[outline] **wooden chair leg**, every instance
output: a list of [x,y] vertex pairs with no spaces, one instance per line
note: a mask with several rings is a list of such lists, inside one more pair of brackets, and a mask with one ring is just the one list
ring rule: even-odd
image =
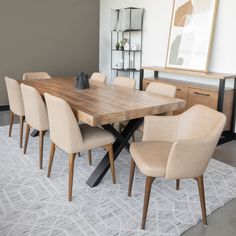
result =
[[43,151],[44,137],[45,132],[44,131],[40,131],[39,134],[39,168],[42,169],[43,165]]
[[177,179],[176,182],[176,190],[179,190],[180,188],[180,179]]
[[26,127],[26,131],[25,140],[24,149],[23,153],[26,154],[28,143],[29,136],[30,130],[30,126],[28,123]]
[[92,165],[92,151],[90,150],[88,150],[88,155],[89,165]]
[[23,136],[23,130],[25,117],[23,116],[21,116],[20,119],[20,148],[22,148]]
[[14,114],[11,110],[10,113],[10,119],[9,132],[9,137],[11,137],[12,130],[14,119]]
[[116,179],[115,170],[114,159],[113,152],[113,148],[112,144],[110,144],[108,145],[109,159],[111,168],[112,178],[113,184],[116,184]]
[[133,184],[133,180],[135,171],[135,167],[136,165],[133,159],[131,157],[130,170],[129,184],[128,189],[128,196],[131,196],[132,188]]
[[50,177],[51,173],[52,166],[55,152],[55,148],[56,148],[55,144],[52,142],[51,141],[50,155],[49,159],[48,170],[47,177]]
[[69,157],[69,185],[68,196],[68,200],[71,201],[72,201],[72,195],[73,183],[74,167],[74,162],[76,154],[70,154]]
[[151,190],[151,188],[153,181],[156,179],[152,177],[146,177],[146,184],[145,189],[144,202],[143,209],[142,224],[142,228],[144,231],[145,227],[146,221],[148,209],[150,196]]
[[198,185],[199,194],[201,206],[202,214],[203,224],[206,225],[207,225],[207,218],[206,211],[205,198],[204,187],[204,183],[203,176],[200,176],[196,178]]

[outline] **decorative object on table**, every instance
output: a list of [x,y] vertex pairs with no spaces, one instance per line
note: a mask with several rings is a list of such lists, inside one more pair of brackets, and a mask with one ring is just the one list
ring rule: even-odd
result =
[[[142,56],[143,22],[144,9],[130,7],[123,9],[116,9],[119,11],[119,15],[116,30],[111,30],[111,62],[112,78],[117,77],[120,75],[135,78],[139,77],[140,68],[142,64]],[[124,60],[123,61],[123,66],[121,67],[120,59]],[[114,15],[113,8],[111,14]],[[119,50],[118,47],[118,42],[119,44]]]
[[218,0],[200,0],[196,1],[188,0],[175,0],[174,2],[172,20],[170,32],[168,52],[167,57],[166,66],[172,68],[190,70],[203,71],[207,71],[210,57],[211,46],[212,44],[217,10],[218,4]]
[[79,72],[77,77],[76,78],[76,88],[81,89],[79,90],[88,89],[90,87],[89,84],[89,78],[88,74],[84,74],[84,72]]
[[116,44],[116,50],[119,50],[120,48],[120,43],[118,41]]

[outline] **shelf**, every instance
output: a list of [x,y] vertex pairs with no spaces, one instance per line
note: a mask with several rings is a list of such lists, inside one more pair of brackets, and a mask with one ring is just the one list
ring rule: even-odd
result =
[[142,30],[129,30],[123,31],[119,31],[118,31],[115,30],[110,32],[114,32],[119,33],[132,32],[142,32]]
[[140,50],[120,50],[112,49],[112,51],[126,52],[143,52]]
[[[127,25],[126,30],[121,30],[123,31],[118,30],[119,28],[110,31],[111,37],[111,43],[110,47],[111,61],[110,66],[112,71],[111,76],[115,75],[118,76],[123,73],[128,74],[132,77],[137,77],[138,73],[140,72],[140,68],[142,64],[142,56],[143,34],[143,14],[142,17],[142,21],[138,30],[133,29],[133,22],[135,19],[130,15],[129,25]],[[120,44],[125,38],[130,46],[124,48],[122,43]],[[122,45],[122,47],[119,47],[119,51],[117,45]],[[117,60],[120,61],[120,63],[117,63]],[[137,50],[131,50],[135,48]],[[132,46],[135,45],[135,47]]]
[[[219,86],[215,85],[203,84],[205,83],[190,82],[188,81],[175,79],[163,77],[156,77],[158,78],[150,77],[144,77],[143,80],[145,81],[152,82],[157,81],[165,83],[172,84],[180,86],[188,87],[193,88],[200,88],[206,90],[212,91],[214,92],[218,92],[219,88]],[[234,88],[226,87],[225,86],[225,91],[232,91],[233,89]]]
[[230,74],[219,73],[211,72],[204,72],[198,71],[184,70],[169,68],[165,67],[151,66],[144,66],[140,69],[147,70],[155,71],[159,72],[171,74],[177,74],[184,75],[201,77],[205,78],[214,79],[218,79],[222,80],[229,79],[235,79],[236,77],[236,75]]
[[137,69],[127,68],[129,69],[119,68],[112,68],[110,69],[118,71],[131,72],[139,72],[139,70]]

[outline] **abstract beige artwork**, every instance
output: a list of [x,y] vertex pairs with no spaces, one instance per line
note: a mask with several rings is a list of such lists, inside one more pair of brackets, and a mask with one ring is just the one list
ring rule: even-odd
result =
[[207,71],[210,55],[211,46],[213,38],[214,25],[218,3],[218,0],[175,0],[174,5],[171,27],[169,45],[166,66],[168,67],[181,69],[203,71]]

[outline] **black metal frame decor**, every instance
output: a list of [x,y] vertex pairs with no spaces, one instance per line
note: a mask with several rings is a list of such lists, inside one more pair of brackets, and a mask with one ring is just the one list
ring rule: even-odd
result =
[[[129,77],[135,77],[135,73],[139,73],[141,71],[137,68],[135,68],[135,64],[138,63],[138,67],[141,67],[142,63],[142,59],[143,39],[143,14],[142,16],[141,25],[141,29],[139,30],[133,30],[131,26],[132,24],[132,10],[135,9],[141,9],[139,8],[130,7],[124,9],[130,9],[130,18],[129,29],[125,31],[111,31],[111,71],[115,71],[116,72],[116,76],[119,76],[120,72],[123,72],[128,73]],[[125,39],[126,38],[127,38],[129,42],[130,46],[128,50],[118,50],[114,45]],[[139,49],[132,50],[131,46],[134,35],[135,34],[140,34],[135,37],[139,37],[140,45]],[[121,68],[117,68],[113,65],[114,61],[114,58],[118,53],[122,54],[119,56],[123,62],[123,64]],[[128,60],[128,68],[125,68],[125,60]],[[119,11],[121,10],[117,9],[115,10]],[[131,61],[133,61],[133,66],[131,62]],[[137,59],[138,57],[138,61],[137,63]]]

